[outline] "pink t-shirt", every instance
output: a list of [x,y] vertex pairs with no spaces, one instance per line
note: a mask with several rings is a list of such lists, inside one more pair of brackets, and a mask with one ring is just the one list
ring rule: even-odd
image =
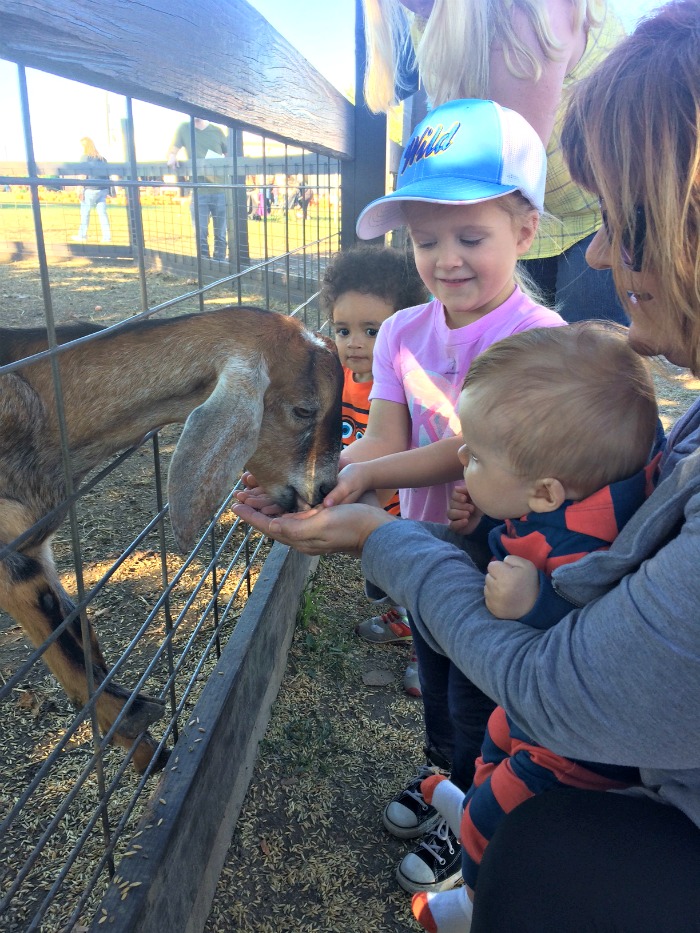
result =
[[[455,409],[466,373],[473,359],[490,345],[512,334],[535,327],[562,325],[566,323],[555,311],[537,305],[517,287],[503,304],[472,324],[456,329],[447,328],[443,305],[436,298],[428,303],[399,311],[384,321],[377,337],[373,359],[373,386],[369,399],[381,399],[406,405],[409,411],[411,426],[410,450],[460,433],[460,423]],[[403,517],[446,524],[449,499],[455,483],[416,489],[400,489],[401,513]]]

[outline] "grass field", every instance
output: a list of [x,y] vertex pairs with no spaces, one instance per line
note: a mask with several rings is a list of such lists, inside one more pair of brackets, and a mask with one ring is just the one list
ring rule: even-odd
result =
[[[260,259],[294,250],[319,240],[325,244],[322,251],[336,251],[339,246],[339,223],[337,217],[321,216],[313,207],[305,221],[293,211],[273,213],[263,222],[247,221],[248,252],[251,259]],[[146,249],[195,256],[195,244],[188,199],[168,198],[159,203],[141,205]],[[0,251],[19,243],[31,246],[35,241],[33,213],[30,202],[13,200],[10,192],[0,194]],[[41,217],[46,245],[52,247],[71,243],[71,237],[78,233],[80,221],[80,205],[76,202],[49,201],[41,203]],[[128,208],[121,197],[107,201],[113,246],[130,246]],[[93,211],[88,232],[88,245],[100,243],[100,228],[97,216]]]

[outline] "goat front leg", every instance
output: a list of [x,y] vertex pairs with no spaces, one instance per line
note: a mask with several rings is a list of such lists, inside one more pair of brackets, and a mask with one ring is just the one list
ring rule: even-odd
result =
[[[0,561],[0,606],[18,622],[32,644],[39,648],[75,608],[59,581],[54,566],[49,543],[44,542],[9,554]],[[81,708],[89,699],[80,619],[76,617],[43,653],[43,660],[62,686],[73,703]],[[138,693],[114,735],[114,742],[126,748],[135,746],[132,760],[137,771],[143,772],[152,760],[158,742],[146,731],[150,725],[162,716],[165,704],[162,700]],[[110,729],[130,696],[129,691],[111,682],[95,703],[99,728],[104,732]],[[89,624],[90,656],[95,687],[102,683],[108,672],[93,627]],[[13,539],[22,531],[16,519],[23,508],[19,503],[0,499],[0,514],[4,518],[3,525],[12,527]],[[161,769],[167,760],[167,752],[161,752],[155,768]],[[6,536],[0,532],[0,542]]]

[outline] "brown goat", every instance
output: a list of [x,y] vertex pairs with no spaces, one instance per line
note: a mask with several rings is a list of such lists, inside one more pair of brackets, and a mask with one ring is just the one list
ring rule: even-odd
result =
[[[316,505],[335,484],[340,443],[342,372],[336,353],[292,318],[253,308],[233,307],[170,319],[140,321],[60,352],[57,356],[74,484],[109,455],[139,442],[151,430],[170,423],[185,423],[171,461],[168,482],[171,521],[178,546],[188,551],[224,496],[231,490],[246,465],[285,511]],[[0,375],[0,552],[0,606],[17,620],[32,643],[39,648],[74,608],[55,571],[50,540],[68,510],[60,508],[66,497],[51,361],[45,358]],[[82,706],[89,700],[80,623],[77,617],[43,654],[45,662],[74,702]],[[114,740],[127,748],[163,713],[163,701],[139,693],[119,724]],[[0,329],[0,367],[48,349],[45,329]],[[130,694],[111,682],[96,701],[97,721],[104,732],[112,726]],[[133,753],[134,766],[142,772],[151,761],[157,743],[146,730]],[[95,686],[105,679],[108,669],[91,626],[89,635]],[[57,328],[59,345],[101,330],[98,325],[80,324]],[[15,540],[56,507],[57,517],[15,546]]]

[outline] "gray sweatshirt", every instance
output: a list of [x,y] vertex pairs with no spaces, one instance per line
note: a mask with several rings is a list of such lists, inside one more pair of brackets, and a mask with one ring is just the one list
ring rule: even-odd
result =
[[566,757],[640,767],[644,786],[658,798],[679,807],[700,827],[700,400],[674,427],[664,456],[660,483],[607,551],[595,552],[555,571],[552,578],[557,592],[572,603],[572,611],[550,630],[541,631],[515,621],[497,619],[486,610],[483,595],[484,576],[463,550],[435,537],[430,526],[405,520],[384,524],[368,537],[361,562],[367,579],[409,609],[418,628],[431,647],[444,654],[511,715],[517,724],[541,744]]

